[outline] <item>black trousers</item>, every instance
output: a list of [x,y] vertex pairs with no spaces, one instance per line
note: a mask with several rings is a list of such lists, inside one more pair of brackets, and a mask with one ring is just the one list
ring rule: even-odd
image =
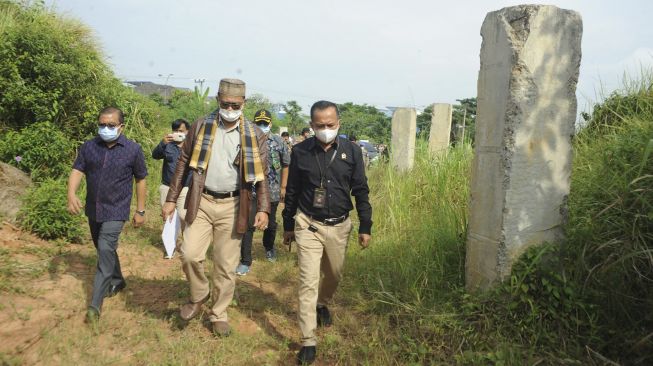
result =
[[[279,202],[271,202],[271,213],[270,211],[268,226],[263,235],[263,244],[266,251],[270,251],[274,249],[274,244],[277,228],[276,213]],[[246,265],[251,266],[252,262],[252,241],[255,228],[251,226],[243,236],[241,244],[241,263]]]
[[104,297],[111,285],[117,285],[124,281],[117,252],[118,240],[121,232],[124,225],[124,221],[115,221],[99,222],[89,219],[89,225],[94,245],[97,251],[97,269],[93,286],[92,300],[90,305],[100,312]]

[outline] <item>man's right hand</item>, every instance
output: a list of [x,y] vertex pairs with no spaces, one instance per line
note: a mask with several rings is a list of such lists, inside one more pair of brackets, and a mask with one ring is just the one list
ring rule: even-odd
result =
[[75,195],[71,196],[68,196],[68,200],[67,207],[68,212],[75,215],[80,213],[83,206],[79,198]]
[[163,137],[162,142],[165,144],[169,143],[173,141],[173,135],[171,134],[167,134]]
[[165,202],[165,203],[162,208],[162,217],[164,221],[169,219],[171,223],[172,222],[172,218],[176,205],[174,202]]
[[287,245],[291,245],[292,241],[295,241],[295,232],[293,231],[284,231],[283,238],[283,243]]

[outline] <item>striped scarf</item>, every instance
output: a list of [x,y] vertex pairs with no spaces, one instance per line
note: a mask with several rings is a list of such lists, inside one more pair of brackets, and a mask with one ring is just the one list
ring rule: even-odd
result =
[[[257,140],[253,125],[241,115],[239,123],[239,127],[241,142],[241,160],[245,182],[255,184],[256,182],[264,180],[264,172],[262,164]],[[211,155],[211,150],[218,125],[218,110],[214,110],[205,120],[198,133],[191,157],[189,167],[202,172],[207,169]]]

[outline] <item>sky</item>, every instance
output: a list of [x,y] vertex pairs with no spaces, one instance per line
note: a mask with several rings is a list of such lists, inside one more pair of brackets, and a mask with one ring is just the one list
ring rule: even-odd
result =
[[[521,3],[516,1],[362,0],[276,0],[195,0],[189,1],[153,0],[47,0],[47,4],[64,15],[80,19],[93,29],[109,63],[118,77],[125,80],[138,80],[191,88],[197,79],[203,79],[214,95],[220,78],[238,77],[247,83],[247,94],[261,93],[273,102],[298,101],[306,113],[312,103],[320,99],[378,106],[411,107],[422,108],[432,103],[453,103],[457,100],[476,96],[481,41],[480,28],[487,13]],[[582,59],[577,93],[579,113],[587,110],[602,96],[620,87],[624,73],[637,78],[642,69],[653,68],[653,0],[566,0],[546,3],[579,12],[583,18]]]

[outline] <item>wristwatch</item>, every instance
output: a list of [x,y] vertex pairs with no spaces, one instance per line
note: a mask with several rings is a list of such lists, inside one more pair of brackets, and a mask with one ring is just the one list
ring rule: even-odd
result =
[[145,214],[145,210],[139,211],[138,210],[135,212],[141,216],[144,216]]

